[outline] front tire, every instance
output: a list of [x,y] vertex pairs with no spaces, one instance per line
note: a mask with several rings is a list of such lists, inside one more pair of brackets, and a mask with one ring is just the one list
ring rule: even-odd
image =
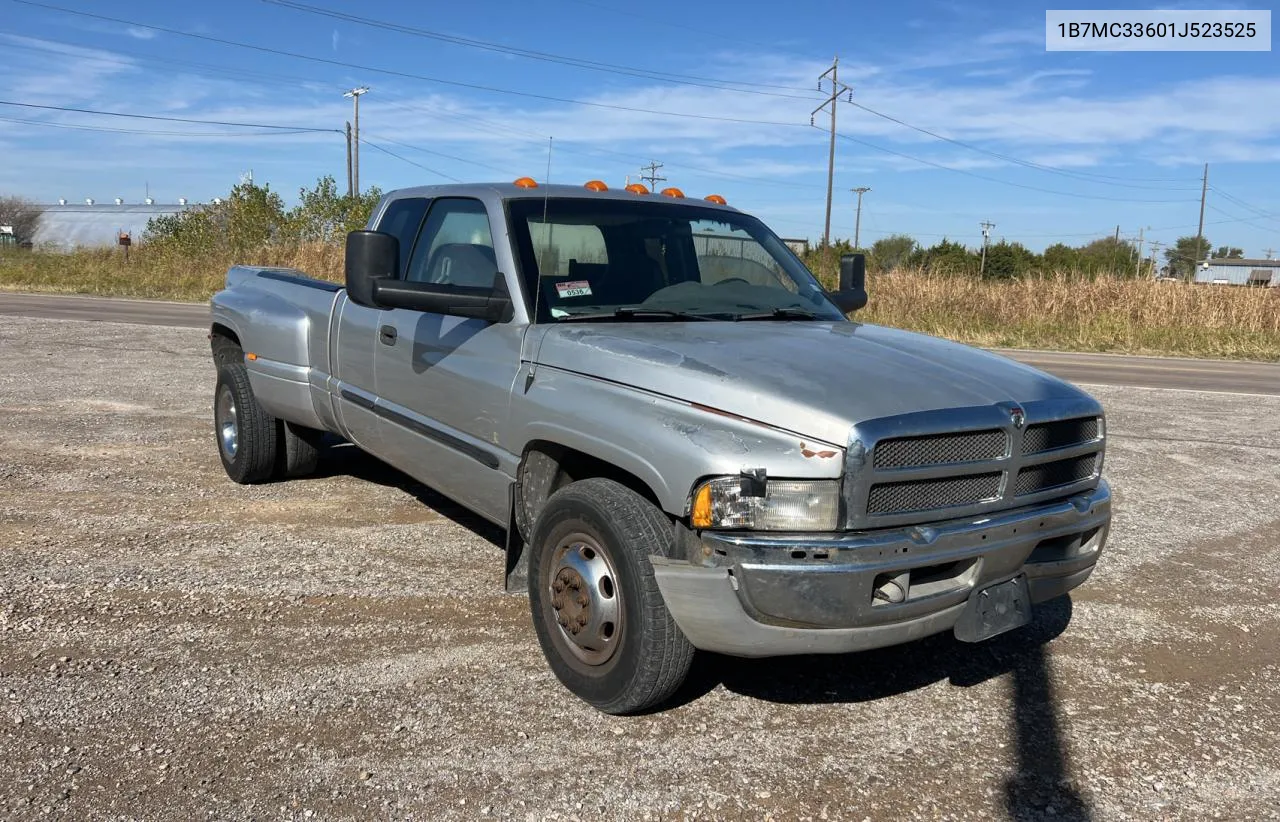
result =
[[558,679],[574,694],[607,714],[633,714],[662,703],[675,693],[687,676],[695,652],[668,612],[657,585],[649,555],[670,555],[672,544],[672,526],[662,511],[631,489],[609,479],[593,478],[570,484],[550,497],[536,521],[530,546],[529,597],[534,625],[542,650]]
[[228,476],[239,484],[251,484],[269,481],[275,473],[277,456],[279,421],[265,412],[253,394],[246,367],[241,362],[225,362],[218,366],[214,405],[214,419],[219,455]]

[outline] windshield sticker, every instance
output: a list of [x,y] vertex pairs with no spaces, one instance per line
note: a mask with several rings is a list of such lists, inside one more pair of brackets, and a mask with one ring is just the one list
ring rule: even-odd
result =
[[592,296],[592,291],[589,282],[585,281],[567,281],[565,282],[559,282],[555,284],[558,295],[562,298],[567,298],[587,296]]

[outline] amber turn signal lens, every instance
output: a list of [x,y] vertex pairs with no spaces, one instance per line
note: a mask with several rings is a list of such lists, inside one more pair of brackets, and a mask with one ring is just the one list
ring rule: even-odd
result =
[[515,180],[513,184],[517,187],[524,188],[537,188],[537,183],[533,178],[527,177],[522,177]]
[[697,528],[710,528],[712,523],[711,487],[709,483],[701,486],[695,494],[692,507],[691,518],[691,526]]

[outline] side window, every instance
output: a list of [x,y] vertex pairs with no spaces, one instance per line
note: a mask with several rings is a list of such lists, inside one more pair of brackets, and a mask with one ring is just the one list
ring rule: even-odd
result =
[[414,248],[406,277],[410,281],[473,287],[491,288],[498,272],[486,209],[479,201],[459,198],[444,198],[433,202]]
[[403,279],[409,261],[413,243],[427,209],[428,200],[423,198],[407,198],[393,201],[387,207],[377,226],[378,231],[395,236],[399,242],[399,262],[398,277]]

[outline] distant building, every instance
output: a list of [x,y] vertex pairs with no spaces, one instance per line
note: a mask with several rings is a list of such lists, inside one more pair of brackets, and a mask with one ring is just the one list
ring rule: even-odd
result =
[[121,202],[101,204],[91,201],[73,204],[63,201],[50,205],[42,205],[43,215],[33,240],[35,245],[68,250],[78,247],[93,247],[116,246],[121,233],[130,234],[135,242],[140,240],[149,220],[155,217],[176,214],[186,210],[192,206],[185,202],[174,204],[147,203],[127,204]]
[[1244,285],[1270,287],[1280,287],[1280,260],[1264,259],[1211,259],[1200,262],[1196,267],[1194,282],[1225,285]]
[[796,254],[803,257],[808,252],[810,247],[808,239],[791,239],[783,238],[783,242]]

